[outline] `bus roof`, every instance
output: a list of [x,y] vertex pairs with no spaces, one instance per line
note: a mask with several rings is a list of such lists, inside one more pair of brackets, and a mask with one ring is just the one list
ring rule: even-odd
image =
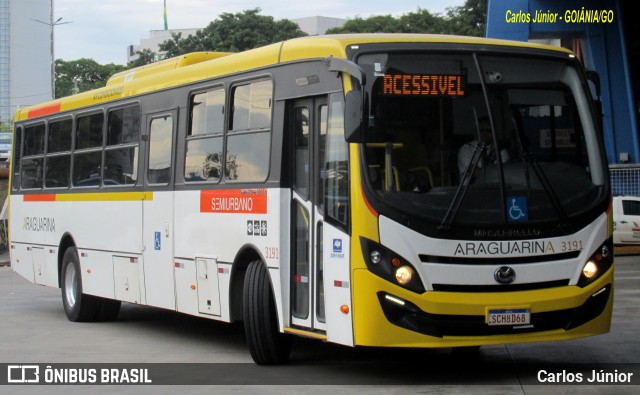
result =
[[343,34],[297,38],[239,53],[201,52],[188,54],[117,73],[110,78],[104,87],[20,109],[15,114],[14,118],[16,122],[114,100],[133,96],[225,75],[259,68],[275,64],[305,59],[332,57],[346,58],[346,48],[352,45],[382,43],[441,43],[502,46],[521,48],[543,49],[571,53],[568,49],[524,42],[461,36],[417,34]]

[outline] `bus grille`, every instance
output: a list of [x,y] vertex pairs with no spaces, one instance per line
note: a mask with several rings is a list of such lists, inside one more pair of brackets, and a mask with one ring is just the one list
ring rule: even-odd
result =
[[569,285],[570,281],[569,279],[562,279],[553,281],[518,284],[509,284],[479,285],[457,284],[432,284],[433,290],[435,291],[448,292],[467,292],[471,293],[484,292],[502,292],[523,291],[545,289],[560,287]]

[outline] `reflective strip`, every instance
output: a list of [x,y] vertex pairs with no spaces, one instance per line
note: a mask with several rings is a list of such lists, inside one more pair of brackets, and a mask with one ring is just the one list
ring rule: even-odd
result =
[[343,288],[349,288],[349,282],[347,281],[334,280],[334,287]]

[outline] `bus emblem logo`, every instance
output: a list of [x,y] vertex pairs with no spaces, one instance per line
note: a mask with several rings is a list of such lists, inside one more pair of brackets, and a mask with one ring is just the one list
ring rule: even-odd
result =
[[510,267],[502,266],[497,269],[494,274],[494,279],[499,283],[504,284],[508,284],[514,281],[516,277],[515,270]]

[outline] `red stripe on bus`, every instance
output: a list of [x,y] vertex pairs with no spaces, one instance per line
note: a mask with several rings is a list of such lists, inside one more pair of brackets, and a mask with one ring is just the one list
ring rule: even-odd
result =
[[33,118],[60,112],[61,108],[61,103],[56,103],[52,104],[37,108],[29,111],[28,114],[28,118]]
[[371,212],[374,217],[378,218],[380,216],[370,203],[366,197],[364,191],[363,187],[361,187],[361,195],[364,202],[369,211]]
[[45,202],[56,201],[56,194],[33,194],[29,195],[24,195],[24,202]]

